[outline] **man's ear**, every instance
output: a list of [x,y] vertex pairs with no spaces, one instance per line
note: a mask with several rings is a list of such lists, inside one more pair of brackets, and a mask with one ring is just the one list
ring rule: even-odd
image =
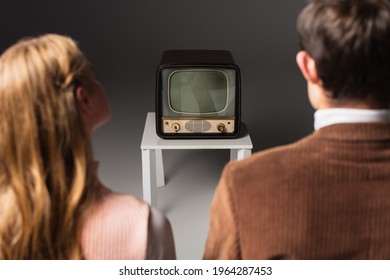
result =
[[76,87],[75,92],[75,97],[81,109],[84,113],[90,113],[91,109],[89,97],[87,92],[84,87],[79,85],[79,86]]
[[316,64],[313,58],[305,51],[299,51],[296,56],[296,61],[305,79],[309,82],[316,84],[322,81],[318,77]]

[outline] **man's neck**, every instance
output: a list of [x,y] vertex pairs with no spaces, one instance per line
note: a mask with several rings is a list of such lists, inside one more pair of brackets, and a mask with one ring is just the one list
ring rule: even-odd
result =
[[377,110],[384,109],[389,109],[389,104],[381,102],[371,97],[368,97],[364,99],[355,99],[337,98],[333,98],[333,93],[326,90],[320,85],[312,85],[308,87],[309,94],[309,98],[310,102],[314,109],[318,110],[321,109],[335,109],[339,108],[354,109]]
[[332,99],[331,101],[321,104],[319,104],[319,108],[317,109],[335,109],[339,108],[352,109],[376,110],[384,109],[388,109],[389,107],[372,100],[338,100]]

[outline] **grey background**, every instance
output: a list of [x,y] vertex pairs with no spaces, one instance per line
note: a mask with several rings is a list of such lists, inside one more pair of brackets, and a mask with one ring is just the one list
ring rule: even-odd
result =
[[[295,25],[297,15],[305,4],[304,0],[173,0],[155,1],[149,0],[135,1],[127,0],[99,1],[85,0],[51,1],[47,0],[27,1],[13,0],[2,4],[0,52],[22,37],[52,32],[69,35],[79,42],[79,46],[92,61],[97,75],[106,89],[112,112],[111,121],[96,132],[93,137],[95,156],[100,162],[100,175],[103,181],[114,190],[142,197],[142,178],[140,145],[146,113],[154,111],[155,71],[163,51],[169,49],[215,49],[230,50],[242,72],[242,120],[246,123],[254,145],[254,152],[294,141],[312,132],[312,110],[307,100],[305,83],[295,63],[295,57],[298,47]],[[178,259],[201,259],[208,226],[208,208],[222,168],[229,158],[228,151],[182,151],[163,152],[168,186],[158,191],[158,208],[168,216],[174,229]]]

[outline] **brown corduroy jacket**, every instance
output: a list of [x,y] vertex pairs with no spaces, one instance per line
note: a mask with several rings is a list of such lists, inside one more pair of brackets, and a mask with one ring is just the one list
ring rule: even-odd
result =
[[326,127],[293,144],[259,152],[244,160],[231,162],[225,167],[215,194],[210,211],[210,227],[204,255],[204,259],[390,259],[390,124],[386,123],[338,124]]

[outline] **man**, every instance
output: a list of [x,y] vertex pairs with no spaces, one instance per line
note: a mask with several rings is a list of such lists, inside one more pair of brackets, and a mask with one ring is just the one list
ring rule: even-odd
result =
[[212,204],[210,228],[204,255],[204,259],[390,259],[390,113],[389,109],[390,89],[390,2],[386,0],[316,0],[310,2],[298,16],[297,27],[302,50],[296,56],[297,63],[308,85],[308,95],[311,105],[317,110],[315,114],[315,132],[295,143],[257,153],[247,159],[230,163],[225,167]]

